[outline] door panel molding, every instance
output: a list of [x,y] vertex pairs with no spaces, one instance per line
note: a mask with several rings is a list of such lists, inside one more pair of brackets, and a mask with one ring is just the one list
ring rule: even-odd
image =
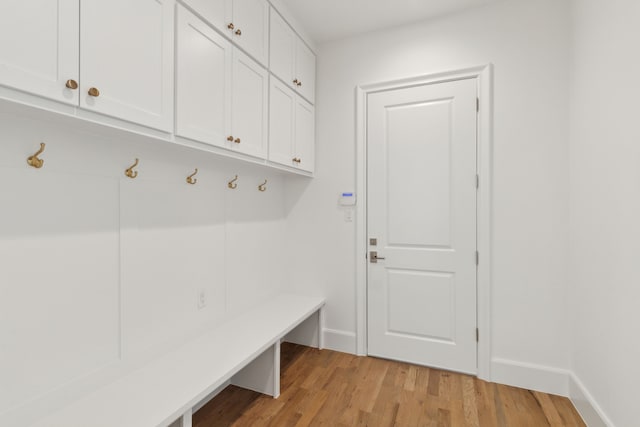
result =
[[479,186],[477,196],[477,249],[480,255],[480,260],[477,270],[477,324],[479,331],[477,372],[480,379],[491,380],[490,364],[491,360],[491,222],[492,157],[493,118],[493,64],[390,81],[356,86],[356,189],[359,194],[359,202],[356,207],[356,308],[356,330],[357,354],[367,355],[367,247],[367,149],[366,145],[367,137],[367,96],[376,92],[407,87],[473,78],[477,80],[479,104],[477,135],[477,169],[479,177]]

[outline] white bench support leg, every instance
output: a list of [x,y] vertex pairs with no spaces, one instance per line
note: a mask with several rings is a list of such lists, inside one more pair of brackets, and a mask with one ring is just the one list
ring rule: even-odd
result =
[[237,386],[255,391],[275,397],[278,397],[280,393],[280,341],[277,341],[274,345],[270,347],[240,371],[232,377],[230,383]]
[[181,427],[192,427],[192,417],[193,413],[192,409],[190,409],[182,415],[182,422]]
[[324,308],[322,308],[313,314],[290,332],[284,337],[283,341],[306,346],[323,349],[322,327],[324,315]]
[[325,321],[325,306],[322,306],[319,311],[318,316],[318,348],[321,350],[325,348],[324,345],[324,336],[323,332]]

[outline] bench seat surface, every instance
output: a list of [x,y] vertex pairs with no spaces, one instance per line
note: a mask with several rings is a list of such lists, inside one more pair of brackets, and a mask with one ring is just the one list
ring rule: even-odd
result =
[[214,329],[150,362],[142,367],[35,423],[32,427],[154,427],[168,425],[227,381],[236,373],[324,305],[324,299],[287,294],[282,294],[262,303],[253,309],[222,324]]

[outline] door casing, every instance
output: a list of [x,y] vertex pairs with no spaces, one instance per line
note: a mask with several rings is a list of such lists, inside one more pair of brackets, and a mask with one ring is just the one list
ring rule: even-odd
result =
[[366,128],[368,94],[384,90],[397,89],[417,85],[432,84],[456,80],[473,78],[477,79],[479,106],[477,133],[477,168],[479,179],[476,210],[477,230],[477,249],[479,253],[479,262],[477,270],[477,325],[479,330],[477,372],[480,379],[491,380],[490,364],[491,360],[491,227],[492,209],[491,205],[492,173],[493,103],[493,64],[377,83],[356,86],[356,189],[358,196],[358,202],[355,210],[356,220],[356,351],[358,355],[367,355],[367,222],[367,141]]

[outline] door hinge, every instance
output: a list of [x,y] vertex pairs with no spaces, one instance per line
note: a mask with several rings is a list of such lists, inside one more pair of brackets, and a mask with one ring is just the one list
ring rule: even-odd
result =
[[479,328],[476,328],[476,342],[479,342]]
[[476,264],[478,267],[479,263],[479,253],[477,250],[475,253],[475,258]]
[[476,99],[476,108],[477,112],[479,112],[480,106],[480,101],[478,96]]

